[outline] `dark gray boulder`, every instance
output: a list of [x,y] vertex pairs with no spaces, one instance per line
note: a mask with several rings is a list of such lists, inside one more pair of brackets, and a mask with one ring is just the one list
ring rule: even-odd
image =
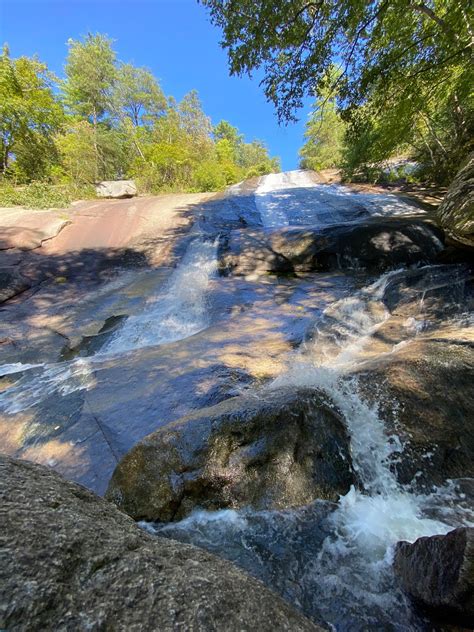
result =
[[316,499],[337,500],[340,494],[345,494],[354,482],[348,438],[343,422],[318,392],[307,389],[268,391],[232,398],[212,407],[200,410],[160,429],[149,435],[130,450],[115,470],[105,496],[134,518],[165,521],[181,519],[197,507],[209,510],[250,506],[259,509],[276,509],[304,505]]
[[411,484],[417,489],[431,489],[433,485],[443,484],[446,480],[474,476],[474,437],[472,413],[474,409],[474,346],[469,339],[450,339],[448,330],[438,337],[421,337],[402,347],[397,351],[366,365],[358,374],[360,387],[365,397],[378,406],[379,413],[386,423],[389,430],[400,436],[404,444],[403,452],[397,454],[393,467],[401,484]]
[[474,248],[474,151],[468,158],[466,163],[456,176],[449,188],[448,191],[438,209],[438,215],[439,221],[446,233],[452,240],[458,244]]
[[463,625],[472,626],[474,622],[474,528],[458,528],[445,535],[420,538],[413,543],[401,542],[397,544],[394,557],[394,570],[404,590],[419,604],[444,620]]
[[0,574],[0,628],[11,631],[78,630],[162,631],[183,630],[208,631],[232,630],[297,631],[320,630],[256,580],[239,571],[231,564],[195,547],[147,534],[114,506],[74,483],[68,482],[56,473],[40,465],[0,457],[1,547]]
[[292,274],[312,271],[351,268],[363,268],[378,271],[397,266],[435,262],[443,249],[442,234],[433,224],[415,219],[378,218],[364,223],[331,226],[326,228],[291,227],[269,232],[257,229],[232,231],[220,253],[220,266],[222,270],[235,275],[266,274]]

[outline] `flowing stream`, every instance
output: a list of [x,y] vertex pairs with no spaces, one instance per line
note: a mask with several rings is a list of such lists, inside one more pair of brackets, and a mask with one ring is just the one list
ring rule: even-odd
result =
[[[421,536],[446,533],[456,526],[474,524],[474,513],[465,492],[470,481],[450,481],[426,494],[418,493],[398,482],[389,464],[405,448],[399,438],[388,433],[375,405],[369,405],[361,394],[357,380],[350,373],[365,360],[364,352],[370,345],[374,335],[391,316],[386,301],[387,292],[397,284],[403,283],[413,271],[393,270],[380,276],[355,293],[336,302],[325,310],[314,326],[308,340],[289,358],[287,371],[269,385],[269,390],[294,385],[321,389],[342,413],[350,436],[353,464],[361,484],[357,490],[354,486],[335,506],[320,501],[306,508],[283,511],[226,510],[215,512],[196,511],[183,521],[164,525],[143,525],[153,532],[199,545],[235,562],[262,580],[314,619],[330,624],[337,630],[427,630],[433,628],[411,606],[397,586],[391,568],[392,547],[400,540],[414,541]],[[315,185],[303,171],[265,176],[255,195],[265,228],[281,227],[311,216],[311,225],[341,222],[342,212],[336,203],[328,209],[326,202],[332,197],[346,200],[346,220],[354,221],[354,202],[343,187],[325,188],[325,198],[314,197]],[[453,287],[453,305],[462,300],[464,285],[462,271],[446,270],[447,266],[429,266],[414,271],[420,277],[419,314],[405,324],[406,338],[394,346],[404,345],[424,327],[424,299],[441,287]],[[378,203],[370,196],[365,201],[371,214],[404,213],[410,210],[401,203],[383,198]],[[313,202],[308,209],[309,194]],[[325,208],[321,215],[319,204]]]
[[[405,448],[398,436],[388,432],[376,405],[366,402],[354,373],[374,351],[374,337],[391,317],[389,294],[408,282],[418,301],[419,310],[404,321],[403,339],[380,348],[380,353],[391,353],[432,325],[426,303],[439,288],[451,288],[445,316],[455,324],[471,317],[463,313],[464,270],[442,265],[388,271],[377,278],[357,272],[358,291],[328,305],[309,329],[304,343],[288,357],[287,370],[266,387],[270,391],[291,385],[320,389],[342,414],[350,437],[352,461],[360,484],[338,500],[337,504],[319,501],[302,508],[280,511],[197,511],[180,523],[142,525],[154,533],[197,544],[235,562],[263,581],[316,621],[328,623],[338,631],[389,630],[430,630],[429,624],[415,612],[399,589],[391,570],[392,547],[400,540],[414,541],[422,535],[442,534],[461,524],[474,524],[474,517],[467,494],[469,481],[447,481],[445,485],[423,494],[399,483],[390,465]],[[0,366],[0,375],[18,378],[0,393],[0,409],[11,415],[34,406],[52,394],[65,395],[92,386],[99,370],[113,357],[122,356],[144,348],[182,340],[210,326],[208,299],[210,281],[217,274],[217,242],[198,236],[191,241],[184,256],[166,284],[149,295],[139,311],[129,316],[95,354],[50,364],[12,364]],[[317,184],[307,172],[296,171],[262,177],[254,197],[264,228],[269,230],[292,225],[322,227],[343,223],[355,223],[368,217],[413,214],[413,207],[390,195],[358,194],[343,186]],[[397,402],[388,402],[396,415]],[[237,188],[229,192],[238,197]]]
[[94,382],[94,373],[111,357],[151,346],[160,345],[184,339],[206,328],[209,324],[209,311],[207,307],[207,291],[210,280],[217,272],[217,240],[209,240],[198,237],[191,241],[182,260],[165,285],[147,297],[144,307],[139,312],[129,316],[103,347],[93,355],[50,364],[26,364],[18,363],[0,366],[0,376],[19,374],[19,378],[14,384],[0,393],[0,411],[13,414],[31,407],[53,394],[67,395],[75,391],[89,388]]

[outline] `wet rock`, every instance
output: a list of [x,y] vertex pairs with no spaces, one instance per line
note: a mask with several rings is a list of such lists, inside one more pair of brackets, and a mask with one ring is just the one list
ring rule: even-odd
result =
[[17,295],[26,290],[31,286],[30,282],[21,275],[15,267],[2,267],[0,270],[0,303],[5,301]]
[[264,391],[259,394],[232,398],[212,407],[201,410],[156,431],[137,444],[121,461],[113,474],[106,496],[133,518],[166,521],[180,519],[197,507],[206,509],[235,508],[249,506],[259,509],[281,508],[303,505],[317,499],[337,500],[338,496],[346,493],[354,482],[348,439],[343,422],[317,391],[301,390]]
[[0,566],[0,628],[19,631],[44,630],[206,630],[320,630],[261,584],[226,562],[198,548],[147,534],[113,506],[76,484],[68,482],[46,467],[1,456],[0,463],[0,489],[3,521],[0,536],[2,559]]
[[445,535],[418,538],[414,543],[400,542],[396,548],[394,558],[394,569],[403,589],[420,605],[445,621],[470,626],[474,623],[474,528],[458,528]]
[[438,217],[441,225],[449,237],[459,244],[474,248],[474,151],[469,157],[467,162],[463,168],[459,171],[449,188],[447,193],[438,209]]
[[[318,501],[300,508],[276,511],[264,511],[242,510],[238,512],[196,512],[181,522],[146,525],[159,535],[197,546],[232,562],[262,582],[313,621],[324,624],[325,620],[320,611],[321,603],[316,596],[322,589],[321,578],[315,567],[315,561],[320,553],[326,539],[333,534],[334,526],[331,522],[331,516],[337,505],[329,502]],[[340,604],[334,603],[335,609]]]
[[433,485],[441,485],[448,479],[474,476],[474,434],[472,424],[472,412],[474,408],[474,342],[468,338],[457,340],[455,330],[452,339],[446,337],[421,337],[365,367],[358,375],[363,393],[370,400],[377,403],[381,417],[386,421],[389,429],[399,435],[404,445],[403,451],[398,454],[393,466],[401,483],[406,484],[412,483],[415,488],[429,489]]
[[120,180],[116,181],[101,181],[96,187],[97,196],[101,198],[129,198],[137,195],[137,188],[135,182],[132,180]]
[[265,274],[289,274],[321,270],[352,268],[366,268],[372,270],[383,270],[395,266],[434,262],[443,249],[442,234],[432,225],[422,221],[411,219],[379,219],[354,225],[341,225],[324,228],[286,228],[271,232],[255,230],[232,231],[228,239],[227,246],[221,249],[220,260],[221,269],[236,275]]

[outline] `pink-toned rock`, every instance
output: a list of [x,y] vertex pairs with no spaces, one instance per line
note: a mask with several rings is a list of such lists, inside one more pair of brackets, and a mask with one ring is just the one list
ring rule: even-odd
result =
[[0,213],[0,250],[16,249],[23,250],[32,250],[40,247],[42,243],[57,236],[66,225],[70,224],[69,220],[53,211],[40,211],[20,209],[3,209]]

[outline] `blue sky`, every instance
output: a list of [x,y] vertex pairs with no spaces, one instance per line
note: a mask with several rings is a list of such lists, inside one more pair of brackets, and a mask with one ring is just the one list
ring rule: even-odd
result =
[[119,59],[150,68],[160,81],[165,93],[179,99],[192,88],[198,89],[205,110],[215,123],[225,118],[238,127],[248,141],[258,137],[266,142],[272,154],[281,156],[283,169],[297,168],[297,153],[301,144],[308,107],[299,113],[300,122],[286,127],[278,125],[272,104],[266,102],[256,76],[254,79],[229,77],[225,52],[219,46],[220,32],[209,23],[207,12],[196,0],[0,0],[0,40],[9,44],[12,57],[36,54],[58,75],[62,76],[68,38],[78,38],[90,31],[105,33],[114,39]]

